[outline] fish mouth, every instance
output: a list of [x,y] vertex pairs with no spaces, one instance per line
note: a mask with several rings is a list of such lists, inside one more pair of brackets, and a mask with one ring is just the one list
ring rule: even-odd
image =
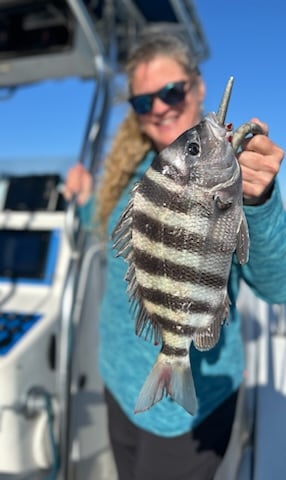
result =
[[209,154],[212,158],[212,167],[215,168],[219,165],[219,168],[226,168],[232,166],[234,162],[233,158],[234,156],[233,150],[231,144],[228,139],[227,135],[227,131],[224,125],[220,124],[215,113],[209,113],[205,118],[205,126],[206,128],[209,146]]
[[217,117],[215,113],[212,112],[205,116],[205,123],[209,133],[212,135],[210,136],[220,139],[225,139],[226,137],[226,131],[224,125],[221,125],[218,121]]
[[214,187],[233,178],[236,174],[237,164],[231,144],[227,139],[227,133],[225,127],[220,124],[215,113],[208,113],[205,118],[201,137],[202,141],[202,154],[195,167],[196,175],[196,182],[202,185],[206,185],[210,188]]

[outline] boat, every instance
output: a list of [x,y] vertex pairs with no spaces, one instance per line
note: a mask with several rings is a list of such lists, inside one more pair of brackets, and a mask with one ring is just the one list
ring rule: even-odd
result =
[[[0,176],[0,243],[2,255],[0,262],[1,307],[0,330],[0,480],[117,480],[116,471],[109,443],[102,383],[97,370],[97,317],[105,276],[103,245],[85,228],[74,198],[69,202],[64,201],[61,188],[63,180],[59,171],[47,171],[41,174],[7,173]],[[0,87],[10,91],[50,79],[75,77],[94,80],[94,91],[78,160],[96,177],[101,167],[99,151],[106,140],[106,126],[112,112],[112,94],[115,77],[121,74],[128,47],[146,24],[162,22],[174,23],[185,30],[198,63],[208,59],[209,48],[193,2],[189,0],[157,0],[156,4],[146,0],[2,0],[0,7],[0,20],[2,27],[0,50]],[[269,305],[257,299],[244,284],[239,301],[246,348],[246,375],[241,389],[231,440],[224,460],[216,476],[216,480],[255,480],[284,479],[286,473],[283,458],[286,443],[282,419],[286,411],[285,339],[286,327],[285,306]]]

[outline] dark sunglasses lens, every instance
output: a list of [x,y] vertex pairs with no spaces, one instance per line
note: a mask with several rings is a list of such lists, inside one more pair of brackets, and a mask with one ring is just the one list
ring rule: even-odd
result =
[[179,82],[181,83],[173,84],[169,85],[162,89],[159,95],[160,99],[164,102],[169,105],[175,105],[180,102],[184,100],[186,94],[185,89],[185,82]]
[[186,81],[181,82],[171,83],[167,85],[157,92],[152,94],[145,94],[132,97],[129,100],[135,112],[140,115],[149,113],[152,108],[153,99],[158,96],[163,102],[169,105],[175,105],[179,103],[184,100],[186,94],[185,89]]
[[130,102],[134,110],[137,114],[145,114],[151,111],[152,103],[153,100],[152,95],[145,94],[147,95],[141,95],[130,98]]

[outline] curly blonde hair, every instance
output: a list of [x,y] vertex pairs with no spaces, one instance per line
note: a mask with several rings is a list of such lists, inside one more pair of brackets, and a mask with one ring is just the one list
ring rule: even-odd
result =
[[135,169],[152,145],[151,141],[140,129],[136,115],[131,110],[128,115],[121,125],[113,142],[111,150],[105,159],[104,170],[101,180],[96,192],[97,203],[96,218],[96,223],[99,228],[99,232],[104,235],[108,219],[122,191],[127,184]]
[[[128,115],[121,125],[113,141],[110,152],[106,158],[104,165],[104,172],[96,192],[96,201],[97,205],[96,218],[96,222],[102,235],[105,233],[108,219],[124,188],[127,184],[134,171],[147,152],[152,148],[152,142],[141,129],[138,118],[134,112],[130,111]],[[188,75],[199,76],[199,71],[194,61],[194,56],[187,39],[186,35],[178,25],[168,25],[168,29],[164,23],[163,25],[147,27],[141,34],[138,39],[138,43],[132,48],[129,54],[126,65],[126,70],[128,81],[129,93],[132,94],[132,81],[135,70],[142,62],[147,62],[153,59],[157,56],[164,56],[175,59],[178,64],[181,65]]]

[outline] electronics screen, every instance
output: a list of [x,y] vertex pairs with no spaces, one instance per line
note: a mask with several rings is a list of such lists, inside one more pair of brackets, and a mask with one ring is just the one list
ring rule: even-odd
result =
[[20,279],[44,280],[46,276],[50,249],[51,231],[23,230],[13,230],[5,229],[0,231],[0,277],[8,278],[13,280]]
[[31,175],[9,176],[6,177],[7,185],[5,191],[6,197],[3,203],[3,209],[17,211],[32,211],[47,210],[51,211],[62,210],[65,208],[65,203],[62,195],[59,194],[57,187],[61,181],[59,174],[43,174],[41,175]]

